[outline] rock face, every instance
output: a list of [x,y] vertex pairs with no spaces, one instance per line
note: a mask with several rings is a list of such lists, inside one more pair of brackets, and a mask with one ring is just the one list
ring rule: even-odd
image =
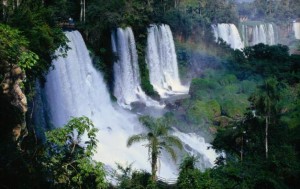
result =
[[9,137],[19,145],[22,140],[28,133],[26,126],[25,118],[25,114],[28,108],[27,105],[27,99],[22,89],[23,82],[26,77],[24,73],[19,66],[5,62],[1,67],[1,75],[3,76],[3,80],[1,81],[0,94],[0,104],[1,108],[0,113],[0,123],[1,135],[2,139]]

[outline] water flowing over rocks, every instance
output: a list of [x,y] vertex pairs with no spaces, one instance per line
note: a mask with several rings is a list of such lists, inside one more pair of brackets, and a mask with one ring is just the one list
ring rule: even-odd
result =
[[138,59],[134,36],[132,29],[130,27],[124,28],[126,29],[119,28],[111,34],[112,48],[113,52],[117,59],[114,63],[114,95],[117,99],[119,104],[123,107],[131,109],[130,103],[137,102],[143,103],[147,106],[163,106],[158,103],[160,102],[155,101],[148,97],[142,89],[140,84],[141,82],[139,70]]
[[[111,102],[108,91],[104,82],[101,74],[94,68],[86,47],[82,38],[78,31],[65,32],[70,41],[69,46],[71,47],[66,58],[60,57],[53,61],[55,68],[46,76],[47,82],[44,90],[47,103],[47,108],[51,122],[55,127],[59,127],[66,123],[73,116],[77,117],[85,115],[91,119],[96,127],[99,129],[98,138],[99,142],[94,159],[102,162],[109,167],[116,168],[116,162],[125,165],[134,162],[133,167],[136,168],[150,171],[150,166],[148,160],[148,150],[142,145],[135,145],[131,148],[126,148],[127,139],[132,135],[147,131],[138,121],[137,116],[117,106]],[[161,170],[158,175],[165,178],[176,178],[178,171],[171,162],[169,156],[162,156],[161,160]],[[207,157],[205,161],[210,158],[213,161],[215,157]],[[206,158],[206,154],[198,153]]]
[[234,24],[224,23],[220,23],[222,24],[212,25],[214,35],[217,42],[218,38],[220,38],[224,40],[227,44],[229,44],[231,48],[236,49],[240,49],[244,48],[244,45],[241,39],[239,32],[237,28]]
[[147,47],[146,54],[146,60],[149,69],[150,81],[154,88],[159,94],[162,98],[170,96],[170,95],[186,93],[188,92],[188,88],[182,85],[179,76],[177,59],[173,37],[170,27],[167,25],[164,24],[160,25],[151,25],[148,29]]

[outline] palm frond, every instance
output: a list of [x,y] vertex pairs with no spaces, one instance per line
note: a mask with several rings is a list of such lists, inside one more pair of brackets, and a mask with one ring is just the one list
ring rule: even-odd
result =
[[163,145],[163,149],[164,147],[165,151],[169,153],[173,161],[176,162],[177,158],[176,152],[175,151],[170,145],[164,144]]
[[155,133],[157,137],[162,136],[163,136],[167,135],[168,131],[168,128],[166,126],[158,124],[156,128],[155,129]]
[[139,121],[146,127],[152,131],[155,129],[155,124],[156,126],[155,121],[155,119],[149,116],[141,116],[140,118],[139,116]]
[[127,147],[130,147],[133,143],[137,143],[139,142],[148,140],[148,138],[147,134],[145,134],[141,133],[143,134],[134,135],[129,138],[127,142]]
[[172,145],[177,147],[177,148],[181,150],[183,149],[183,145],[181,141],[178,137],[170,135],[166,136],[163,138],[163,141],[167,143],[168,145]]

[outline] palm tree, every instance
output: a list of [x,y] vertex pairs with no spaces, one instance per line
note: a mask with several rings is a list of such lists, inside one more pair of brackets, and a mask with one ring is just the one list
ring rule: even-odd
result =
[[167,119],[163,118],[154,119],[148,116],[145,116],[140,119],[146,127],[147,127],[151,130],[147,133],[143,133],[131,136],[128,140],[127,143],[127,147],[130,147],[132,144],[147,141],[146,147],[148,148],[149,158],[151,165],[151,175],[152,181],[156,181],[156,174],[158,169],[157,164],[160,154],[161,156],[162,149],[169,153],[172,159],[172,160],[176,161],[177,157],[177,156],[173,147],[174,146],[181,150],[182,150],[183,147],[181,142],[179,138],[168,134],[169,123]]
[[265,82],[259,89],[256,94],[255,94],[250,97],[250,101],[252,102],[256,109],[258,116],[264,117],[265,121],[265,154],[267,160],[268,158],[268,134],[269,126],[271,123],[271,118],[272,116],[274,120],[275,119],[276,111],[276,104],[279,98],[279,82],[274,78],[267,78]]

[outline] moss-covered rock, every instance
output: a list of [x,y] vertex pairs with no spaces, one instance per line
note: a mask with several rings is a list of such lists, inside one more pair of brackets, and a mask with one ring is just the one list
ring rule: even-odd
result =
[[249,105],[249,103],[247,100],[246,96],[239,95],[235,95],[225,100],[221,103],[222,114],[231,118],[238,118],[243,116],[246,111],[246,109]]
[[234,84],[229,84],[231,85],[224,86],[222,92],[223,95],[227,95],[230,96],[230,95],[238,93],[239,89],[239,88],[238,86]]
[[197,78],[192,80],[190,88],[189,93],[193,99],[204,99],[210,97],[212,97],[213,93],[213,91],[219,87],[218,83],[216,81],[208,79]]
[[225,75],[219,80],[219,84],[222,86],[230,85],[237,82],[238,80],[236,76],[232,74],[227,74]]
[[187,117],[189,121],[196,124],[200,124],[206,121],[203,119],[207,116],[205,116],[206,109],[205,102],[197,100],[187,111]]
[[219,126],[224,127],[228,126],[229,124],[232,120],[232,119],[226,116],[218,116],[220,117],[216,117],[214,120],[214,123]]
[[221,107],[217,101],[215,100],[210,100],[212,101],[208,101],[206,104],[207,112],[208,113],[207,116],[211,119],[221,115]]
[[220,116],[221,114],[221,108],[219,104],[216,100],[212,100],[207,102],[196,100],[187,112],[187,116],[188,120],[195,124],[199,124],[212,123],[214,118]]
[[243,80],[240,84],[239,88],[239,92],[242,93],[246,94],[250,94],[254,92],[256,88],[257,84],[256,82],[247,80]]

